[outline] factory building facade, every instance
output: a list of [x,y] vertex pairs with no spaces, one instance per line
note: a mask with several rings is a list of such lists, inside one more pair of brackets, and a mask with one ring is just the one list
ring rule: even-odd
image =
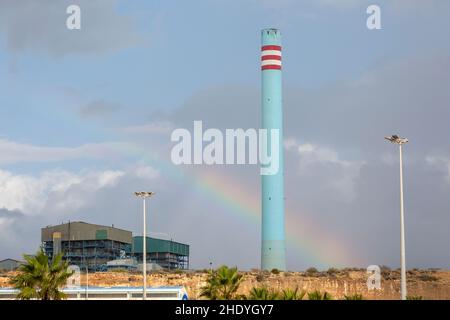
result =
[[51,258],[58,253],[63,252],[63,259],[67,261],[71,264],[77,265],[82,269],[88,268],[89,270],[96,271],[105,270],[107,262],[113,260],[125,257],[128,251],[130,252],[132,244],[132,232],[108,226],[99,225],[82,222],[69,222],[64,224],[53,226],[48,226],[41,229],[41,239],[44,252]]
[[[189,269],[189,245],[169,240],[159,239],[150,237],[146,237],[147,263],[155,263],[165,269],[172,270],[177,269],[181,269],[185,270]],[[142,263],[143,257],[143,236],[135,236],[133,239],[132,253],[138,262]]]
[[[41,229],[41,237],[42,247],[49,259],[62,252],[63,258],[71,264],[77,265],[83,270],[87,268],[91,271],[104,271],[116,268],[132,270],[139,270],[138,264],[142,264],[143,248],[143,236],[132,236],[132,232],[109,226],[97,225],[79,221],[77,222],[70,222],[54,226],[48,226]],[[147,259],[147,264],[154,264],[158,265],[147,269],[151,270],[161,268],[171,270],[189,268],[189,245],[169,240],[146,237]]]

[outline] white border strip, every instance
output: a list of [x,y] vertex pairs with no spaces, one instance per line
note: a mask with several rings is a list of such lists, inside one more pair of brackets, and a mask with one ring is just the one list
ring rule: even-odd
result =
[[282,55],[280,50],[265,50],[261,52],[261,56],[268,55],[275,55],[280,56]]
[[276,65],[280,66],[282,65],[280,60],[265,60],[261,61],[261,66],[272,65]]

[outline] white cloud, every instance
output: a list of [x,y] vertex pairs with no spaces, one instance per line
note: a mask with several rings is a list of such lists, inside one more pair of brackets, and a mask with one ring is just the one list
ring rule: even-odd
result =
[[145,179],[153,179],[159,176],[159,171],[149,166],[139,166],[135,168],[134,167],[133,172],[134,176],[138,178]]
[[22,143],[15,142],[4,139],[0,139],[0,164],[9,164],[19,162],[51,162],[69,160],[83,158],[97,159],[114,157],[115,156],[120,156],[120,150],[123,144],[117,143],[109,143],[87,144],[75,147],[45,147]]
[[39,245],[39,229],[43,226],[67,220],[78,219],[100,223],[118,223],[133,230],[133,223],[124,218],[123,213],[127,213],[130,208],[130,203],[137,203],[131,192],[142,186],[142,182],[153,185],[155,181],[149,181],[150,177],[154,179],[160,174],[151,167],[140,164],[123,170],[85,170],[78,172],[73,172],[65,170],[52,170],[34,174],[17,174],[0,169],[0,252],[19,258],[21,252],[30,252]]
[[[28,215],[37,215],[42,213],[44,209],[51,213],[56,213],[61,210],[63,215],[72,212],[87,204],[82,194],[88,194],[106,188],[114,186],[126,173],[122,171],[111,171],[91,172],[76,174],[71,172],[60,170],[45,171],[37,176],[25,175],[16,175],[7,171],[0,170],[0,208],[4,208],[8,210],[18,210]],[[83,193],[72,193],[70,189],[76,187],[82,189]],[[50,198],[55,202],[50,202]]]
[[306,143],[308,144],[303,144],[298,146],[298,152],[301,154],[310,154],[316,150],[317,149],[314,145],[310,144]]
[[326,164],[327,163],[336,164],[344,168],[348,168],[356,166],[359,166],[363,163],[340,160],[338,153],[334,150],[324,147],[320,147],[316,145],[308,143],[304,144],[299,144],[297,147],[297,151],[300,156],[301,160],[300,165],[301,170],[307,170],[309,166],[318,163]]
[[99,174],[94,174],[94,177],[96,181],[93,182],[99,187],[97,188],[109,187],[113,186],[116,184],[117,180],[121,178],[125,173],[122,171],[104,171],[106,172],[102,172]]
[[322,185],[327,188],[339,193],[344,200],[351,201],[355,199],[356,195],[355,185],[361,168],[366,162],[360,161],[352,161],[342,160],[339,155],[335,150],[310,143],[299,144],[295,139],[289,139],[285,142],[285,146],[288,151],[295,152],[299,159],[299,171],[300,175],[316,175],[317,183],[322,184],[318,180],[324,178]]
[[383,153],[380,158],[382,162],[390,166],[394,165],[399,163],[399,156],[391,152],[389,153]]
[[439,155],[433,155],[431,156],[427,156],[425,159],[426,163],[440,171],[445,172],[447,181],[450,182],[450,157]]
[[284,148],[289,151],[290,150],[291,150],[297,146],[297,141],[293,138],[289,138],[284,140]]
[[154,121],[156,122],[151,122],[143,125],[139,125],[126,127],[121,129],[122,132],[130,134],[146,134],[150,133],[155,134],[166,134],[170,132],[174,129],[174,124],[169,121]]

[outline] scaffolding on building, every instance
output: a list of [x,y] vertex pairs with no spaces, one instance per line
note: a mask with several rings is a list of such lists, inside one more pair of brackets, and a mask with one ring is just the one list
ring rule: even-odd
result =
[[55,254],[63,253],[63,260],[67,261],[71,264],[77,265],[83,269],[88,269],[92,271],[99,271],[106,270],[106,265],[108,261],[119,259],[124,257],[131,252],[131,246],[132,236],[131,232],[112,227],[90,224],[82,222],[69,222],[69,223],[53,226],[46,227],[41,230],[42,245],[45,253],[52,259]]
[[[91,271],[103,271],[107,270],[107,263],[114,260],[128,258],[134,258],[141,264],[143,259],[142,248],[143,240],[142,236],[133,237],[131,232],[117,228],[80,222],[68,222],[68,223],[52,226],[48,226],[41,229],[41,240],[44,251],[51,260],[56,254],[63,253],[63,259],[67,261],[71,264],[78,265],[82,270],[87,269]],[[181,269],[185,270],[189,269],[189,245],[169,240],[146,237],[147,259],[147,263],[154,263],[165,269],[170,270]]]
[[[155,263],[161,266],[162,268],[170,270],[180,269],[185,270],[189,269],[189,245],[169,240],[146,237],[147,259],[147,263]],[[143,259],[142,249],[143,241],[142,236],[135,236],[133,239],[132,256],[142,263]]]

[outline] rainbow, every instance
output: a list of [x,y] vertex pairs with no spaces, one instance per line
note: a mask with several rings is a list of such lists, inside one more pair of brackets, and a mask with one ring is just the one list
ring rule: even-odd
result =
[[[345,246],[342,245],[342,241],[338,241],[330,236],[326,231],[322,230],[311,221],[307,220],[308,215],[305,214],[300,216],[297,212],[287,210],[286,215],[286,229],[288,245],[288,252],[293,252],[306,263],[310,266],[314,266],[322,269],[330,266],[339,267],[345,265],[345,261],[355,261],[355,259],[350,257]],[[197,173],[194,179],[196,186],[211,198],[211,196],[227,208],[230,213],[253,224],[256,223],[261,223],[261,208],[259,195],[251,192],[239,184],[233,181],[230,177],[223,174],[218,174],[212,170],[207,170],[207,173]]]
[[[185,166],[176,166],[167,160],[163,160],[154,153],[149,152],[136,144],[125,143],[121,145],[121,151],[140,157],[143,162],[156,168],[166,177],[176,181],[185,181],[194,187],[198,191],[204,194],[209,200],[213,199],[217,203],[225,208],[231,214],[253,226],[261,221],[261,210],[259,194],[250,191],[234,181],[230,177],[219,173],[211,167],[206,170],[187,170]],[[293,254],[305,264],[322,269],[329,267],[340,267],[359,263],[359,259],[351,255],[345,244],[309,219],[312,215],[294,211],[287,209],[286,214],[286,222],[288,263],[289,265],[289,254]]]

